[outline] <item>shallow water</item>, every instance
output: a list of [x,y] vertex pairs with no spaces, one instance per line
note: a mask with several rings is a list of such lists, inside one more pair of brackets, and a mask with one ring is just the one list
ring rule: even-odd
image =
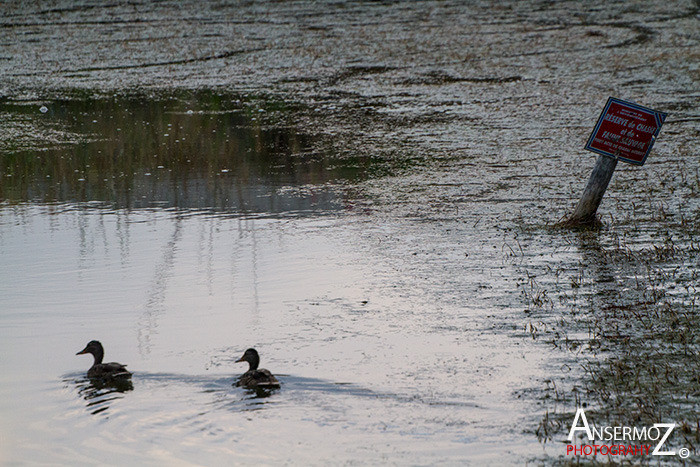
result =
[[[538,305],[535,295],[576,277],[583,264],[600,265],[575,300],[586,301],[602,283],[614,283],[630,271],[609,270],[599,252],[614,243],[614,235],[554,234],[539,226],[516,225],[511,208],[540,202],[526,195],[505,204],[499,195],[472,194],[469,184],[450,205],[432,198],[454,196],[459,185],[440,166],[412,171],[405,161],[367,157],[343,158],[318,149],[311,137],[258,121],[250,105],[228,95],[183,93],[167,99],[56,100],[49,108],[47,125],[59,128],[72,141],[17,152],[4,159],[0,224],[1,369],[0,404],[4,460],[100,463],[114,456],[133,463],[241,463],[414,462],[499,462],[505,454],[514,463],[561,452],[560,446],[540,443],[534,432],[547,406],[541,395],[554,379],[580,379],[576,356],[531,338],[558,319],[551,307]],[[134,373],[131,387],[94,387],[84,376],[92,357],[75,355],[91,338],[103,341],[107,361],[125,362]],[[283,387],[262,396],[231,385],[246,366],[234,362],[251,345],[260,350],[263,365],[279,377]],[[631,246],[654,245],[654,232],[642,222]],[[674,268],[686,280],[693,266],[682,259]],[[570,329],[570,338],[585,340],[585,330]],[[184,145],[163,136],[174,128]],[[97,130],[86,130],[94,119],[103,122]],[[16,104],[21,111],[36,107],[31,104]]]
[[[375,459],[376,455],[471,457],[476,447],[481,455],[502,451],[498,441],[504,427],[535,452],[540,447],[513,427],[512,391],[527,384],[542,356],[506,336],[483,335],[471,325],[484,310],[469,310],[457,303],[436,304],[427,292],[406,289],[406,276],[374,257],[362,237],[364,220],[346,216],[309,218],[251,219],[212,216],[68,209],[56,214],[44,207],[19,207],[3,210],[2,241],[3,278],[2,371],[4,449],[8,458],[104,460],[105,451],[133,452],[131,460],[217,462],[232,454],[241,460],[292,460]],[[85,394],[84,373],[91,357],[73,355],[93,337],[104,342],[107,360],[125,362],[134,373],[132,392]],[[234,362],[248,345],[258,347],[265,367],[279,375],[283,388],[261,401],[231,385],[243,368]]]
[[[403,226],[387,219],[356,191],[362,183],[383,183],[372,173],[389,171],[385,161],[335,159],[305,150],[302,136],[263,130],[231,99],[226,112],[206,110],[207,98],[188,102],[183,98],[175,102],[133,100],[92,102],[89,106],[69,101],[55,102],[48,113],[55,123],[87,140],[42,151],[25,151],[5,164],[5,202],[0,212],[2,376],[3,450],[7,460],[99,462],[109,456],[135,462],[221,462],[232,457],[243,462],[315,462],[352,460],[488,458],[502,451],[500,438],[506,429],[522,454],[539,454],[541,447],[516,421],[527,419],[527,409],[516,409],[512,391],[530,386],[546,361],[537,348],[489,330],[483,315],[499,304],[464,302],[465,295],[487,287],[483,273],[494,277],[503,266],[474,262],[459,272],[454,296],[431,286],[435,278],[420,276],[422,240],[434,227],[420,223]],[[95,388],[83,377],[92,357],[75,355],[91,338],[103,341],[107,359],[129,364],[133,388]],[[260,350],[264,366],[279,375],[283,387],[263,398],[231,385],[246,366],[233,363],[251,345]],[[162,140],[168,124],[177,129],[185,147]],[[93,120],[102,121],[107,133],[82,130]],[[205,155],[224,154],[226,172]],[[213,142],[199,133],[207,125],[219,135]],[[403,247],[391,246],[400,230],[404,241],[416,240]],[[463,251],[454,251],[445,266],[466,257]],[[409,257],[404,265],[391,256],[396,253]],[[196,113],[172,109],[194,105]]]

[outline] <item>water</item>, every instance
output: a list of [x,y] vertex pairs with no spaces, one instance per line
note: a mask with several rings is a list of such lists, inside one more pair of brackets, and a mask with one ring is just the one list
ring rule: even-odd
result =
[[[523,370],[534,362],[508,337],[480,336],[468,328],[475,318],[455,304],[434,306],[422,292],[405,290],[401,274],[371,255],[361,237],[363,221],[352,216],[252,219],[159,212],[140,212],[24,206],[3,211],[2,240],[3,277],[2,366],[3,449],[9,459],[100,461],[109,452],[128,462],[187,460],[191,462],[220,462],[230,455],[241,461],[375,459],[376,454],[430,457],[452,451],[464,457],[472,447],[498,443],[499,427],[513,417],[506,403]],[[92,359],[74,355],[89,339],[100,339],[106,347],[106,360],[127,363],[133,373],[133,390],[122,393],[88,391],[84,375]],[[259,348],[264,366],[279,376],[283,387],[263,401],[232,385],[245,366],[233,363],[249,345]]]
[[[444,293],[437,283],[450,276],[421,277],[423,240],[433,226],[388,222],[357,187],[384,183],[377,173],[390,173],[390,163],[370,158],[336,159],[313,150],[303,135],[258,125],[233,98],[185,95],[173,100],[108,99],[85,102],[65,100],[48,106],[53,125],[77,141],[38,152],[27,150],[5,159],[0,216],[2,394],[2,450],[5,461],[70,462],[98,463],[108,459],[138,463],[301,462],[464,459],[488,458],[502,452],[501,437],[505,430],[518,441],[512,448],[538,454],[542,448],[516,423],[529,415],[513,401],[512,391],[532,384],[522,374],[537,371],[546,360],[536,348],[490,330],[483,313],[502,313],[495,302],[486,306],[465,302],[461,286],[480,289],[478,275],[499,273],[484,263],[472,272],[459,266],[456,297]],[[92,338],[106,346],[105,360],[126,363],[134,373],[131,387],[94,387],[84,376],[92,357],[74,355]],[[251,345],[261,352],[263,366],[279,376],[282,388],[262,398],[232,384],[246,365],[233,363]],[[465,253],[455,250],[444,267],[458,266]],[[209,110],[212,99],[229,110]],[[409,244],[395,248],[399,234]]]
[[[0,124],[0,459],[6,463],[261,464],[395,463],[400,464],[564,463],[565,439],[576,407],[585,405],[599,424],[678,422],[671,442],[678,447],[698,446],[698,225],[697,5],[691,2],[506,3],[501,5],[455,2],[335,2],[324,9],[304,0],[271,5],[263,2],[230,5],[196,2],[94,5],[60,1],[51,9],[5,6]],[[581,149],[605,101],[611,94],[670,113],[645,167],[618,166],[600,210],[606,227],[590,233],[551,229],[576,203],[595,158]],[[91,357],[74,355],[92,338],[104,342],[107,359],[129,364],[133,387],[95,388],[84,378]],[[246,366],[234,362],[251,345],[260,350],[263,365],[279,377],[282,388],[263,398],[231,385]],[[172,92],[203,87],[220,91]]]
[[[557,346],[552,333],[565,332],[576,342],[586,342],[586,324],[555,330],[571,306],[620,290],[619,284],[645,271],[610,265],[605,253],[619,239],[614,232],[597,235],[552,232],[537,225],[522,225],[514,209],[531,209],[542,201],[503,185],[481,194],[476,182],[459,189],[461,174],[438,166],[411,169],[409,162],[362,155],[342,158],[276,119],[295,110],[272,111],[266,124],[256,118],[263,101],[245,103],[234,97],[204,92],[165,97],[55,100],[41,123],[64,140],[46,147],[5,153],[1,191],[4,201],[0,210],[0,355],[1,452],[4,462],[181,464],[262,463],[494,463],[561,455],[560,444],[541,444],[535,431],[565,382],[586,382],[574,354]],[[134,374],[130,386],[98,387],[84,377],[92,357],[74,354],[94,338],[104,343],[107,361],[125,362]],[[232,385],[247,365],[234,362],[251,345],[260,351],[263,366],[279,376],[281,389],[259,395]],[[649,222],[642,222],[630,244],[636,251],[654,244],[656,233]],[[680,258],[669,281],[692,281],[692,259]],[[6,105],[2,110],[16,116],[42,113],[32,103]],[[580,291],[571,295],[569,283],[580,279]],[[583,262],[598,266],[584,276]],[[607,206],[625,213],[626,206]]]

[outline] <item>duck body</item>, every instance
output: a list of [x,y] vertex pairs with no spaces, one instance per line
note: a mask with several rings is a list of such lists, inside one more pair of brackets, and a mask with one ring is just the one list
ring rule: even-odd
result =
[[130,377],[131,373],[127,370],[125,365],[115,362],[105,363],[95,364],[88,370],[87,374],[88,378],[109,378]]
[[251,348],[244,352],[244,356],[235,362],[243,362],[245,361],[249,363],[249,370],[238,378],[234,386],[251,389],[264,388],[278,388],[280,385],[279,381],[266,369],[258,369],[260,357],[255,349]]
[[85,348],[75,355],[78,355],[91,353],[94,358],[94,362],[87,373],[87,378],[114,379],[122,379],[131,377],[132,374],[127,370],[125,365],[116,362],[102,363],[104,355],[104,350],[101,343],[98,341],[94,340],[89,342]]
[[236,386],[249,388],[266,387],[279,387],[279,382],[271,373],[271,372],[265,369],[258,369],[254,370],[250,370],[239,377],[236,383]]

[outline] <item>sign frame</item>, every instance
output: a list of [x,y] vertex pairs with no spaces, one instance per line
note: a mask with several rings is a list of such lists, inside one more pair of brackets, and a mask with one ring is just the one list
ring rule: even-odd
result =
[[[646,159],[650,152],[664,122],[667,117],[666,113],[660,112],[637,104],[613,97],[609,97],[607,102],[586,144],[585,149],[600,154],[612,157],[625,162],[641,166],[645,163]],[[636,112],[644,114],[647,118],[652,117],[656,125],[656,130],[646,139],[622,138],[623,135],[616,135],[619,139],[632,141],[634,145],[644,143],[647,147],[641,159],[628,157],[626,154],[630,154],[628,148],[619,148],[620,143],[612,139],[604,139],[601,134],[601,127],[605,128],[606,123],[610,109],[613,104],[624,109],[627,108],[631,112]],[[602,149],[597,141],[604,141],[610,145],[615,145],[618,149],[614,151]],[[641,120],[632,120],[628,123],[625,119],[626,125],[633,124],[629,129],[633,129],[640,125]],[[603,130],[602,134],[609,133],[609,132]],[[610,121],[618,117],[613,116]],[[635,136],[641,136],[638,132]]]

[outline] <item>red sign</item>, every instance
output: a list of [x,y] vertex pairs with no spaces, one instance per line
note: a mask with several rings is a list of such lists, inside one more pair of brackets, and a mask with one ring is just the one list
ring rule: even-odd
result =
[[632,164],[643,165],[649,153],[667,115],[633,103],[610,97],[586,145],[585,149],[601,154],[608,155]]

